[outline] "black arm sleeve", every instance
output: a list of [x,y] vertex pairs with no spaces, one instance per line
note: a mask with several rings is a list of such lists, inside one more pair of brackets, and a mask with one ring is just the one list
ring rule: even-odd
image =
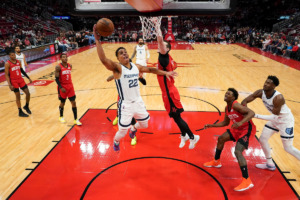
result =
[[29,77],[25,71],[24,72],[23,68],[20,68],[21,72],[25,77],[29,79]]
[[55,80],[59,88],[62,88],[62,85],[60,84],[59,77],[56,77]]

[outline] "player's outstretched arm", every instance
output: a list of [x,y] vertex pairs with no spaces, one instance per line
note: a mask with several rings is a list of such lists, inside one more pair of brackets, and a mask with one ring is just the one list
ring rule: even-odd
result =
[[12,86],[12,85],[10,81],[9,73],[10,65],[7,61],[5,64],[5,77],[9,87],[12,92],[15,88]]
[[262,98],[262,89],[256,91],[255,92],[244,99],[241,103],[243,106],[247,106],[247,104],[251,102],[257,98]]
[[157,69],[157,68],[150,67],[146,67],[136,64],[136,65],[138,68],[140,72],[147,73],[152,73],[154,74],[166,76],[169,80],[170,78],[171,77],[175,78],[178,74],[177,72],[171,71],[169,72]]
[[107,69],[111,71],[120,71],[121,66],[118,66],[118,64],[107,58],[105,54],[100,41],[99,42],[100,36],[96,31],[96,25],[94,25],[93,29],[94,37],[95,35],[96,45],[98,56],[100,60]]
[[239,122],[234,123],[232,126],[232,128],[237,128],[239,127],[246,122],[247,122],[253,118],[255,114],[254,111],[253,111],[247,107],[242,105],[238,103],[236,103],[233,105],[233,109],[240,113],[244,115],[244,118]]
[[136,45],[134,48],[134,51],[130,59],[132,60],[136,54]]
[[[155,26],[155,29],[157,34],[157,38],[159,53],[163,54],[164,56],[167,52],[167,47],[165,46],[162,34],[160,27],[161,26]],[[155,22],[155,18],[153,19],[154,23],[159,24]]]
[[221,127],[228,126],[230,122],[230,121],[229,117],[225,114],[224,119],[223,121],[216,124],[207,124],[204,126],[204,130],[205,129],[213,127]]
[[278,95],[273,99],[273,104],[274,106],[272,111],[272,115],[265,115],[255,114],[255,116],[253,117],[260,119],[270,121],[276,122],[277,121],[279,116],[278,115],[280,114],[281,108],[285,103],[285,100],[282,94]]

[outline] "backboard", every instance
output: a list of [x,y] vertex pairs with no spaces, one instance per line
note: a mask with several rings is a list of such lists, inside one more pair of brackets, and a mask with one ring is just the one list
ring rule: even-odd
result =
[[[230,14],[234,11],[236,4],[237,0],[125,0],[70,0],[71,11],[74,15],[89,16],[126,16],[164,16],[185,15],[189,16],[210,15],[226,15]],[[145,10],[145,12],[140,12],[136,10],[137,1],[141,4],[151,2],[151,1],[156,2],[163,1],[161,9],[151,10]]]

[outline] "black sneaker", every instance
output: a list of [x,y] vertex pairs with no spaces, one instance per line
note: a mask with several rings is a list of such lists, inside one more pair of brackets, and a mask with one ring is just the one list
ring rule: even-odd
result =
[[19,111],[19,117],[28,117],[30,116],[26,114],[22,111]]
[[139,81],[144,85],[146,85],[146,80],[143,78],[139,78]]
[[29,108],[29,107],[24,106],[23,109],[25,109],[28,114],[32,114],[32,113]]

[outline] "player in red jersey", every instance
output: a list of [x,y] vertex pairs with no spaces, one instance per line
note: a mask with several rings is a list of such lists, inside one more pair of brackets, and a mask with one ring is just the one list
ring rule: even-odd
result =
[[26,84],[23,78],[22,77],[21,73],[27,78],[29,79],[30,83],[32,83],[32,81],[23,69],[21,63],[16,59],[16,55],[14,51],[10,51],[12,52],[9,52],[9,58],[10,58],[5,64],[5,76],[8,84],[11,91],[15,91],[14,92],[16,96],[16,100],[17,106],[19,110],[19,116],[22,117],[28,117],[28,115],[23,112],[21,108],[20,93],[19,87],[23,90],[26,95],[26,104],[23,108],[25,109],[28,114],[31,114],[31,110],[29,108],[30,97],[30,93]]
[[[167,79],[163,76],[157,74],[157,78],[162,92],[162,96],[165,108],[171,118],[173,118],[175,122],[179,128],[181,132],[181,140],[179,148],[183,148],[187,140],[191,140],[190,141],[189,149],[193,149],[198,141],[199,141],[200,137],[199,135],[194,135],[190,129],[187,123],[182,119],[181,114],[184,110],[182,105],[180,101],[180,96],[178,91],[174,84],[174,78]],[[155,27],[157,32],[158,32],[157,37],[159,53],[158,62],[158,69],[169,72],[175,70],[177,66],[176,63],[169,54],[170,50],[171,50],[171,46],[169,42],[165,42],[162,37],[160,27]]]
[[66,99],[67,98],[69,99],[72,105],[72,109],[74,116],[74,124],[78,125],[82,125],[82,124],[77,118],[77,113],[76,100],[75,102],[76,97],[72,81],[71,76],[72,65],[67,62],[68,58],[66,54],[61,54],[60,56],[61,60],[60,64],[56,66],[55,71],[55,79],[58,86],[58,93],[59,99],[61,102],[59,106],[60,115],[59,119],[61,123],[65,123],[64,116],[63,118],[64,107]]
[[219,168],[222,166],[220,160],[220,156],[226,142],[231,141],[236,142],[235,153],[237,159],[241,169],[243,178],[242,183],[238,186],[233,189],[236,191],[243,191],[251,188],[254,186],[248,174],[247,164],[246,160],[242,154],[245,149],[248,149],[249,141],[250,137],[254,136],[256,132],[256,127],[253,123],[251,119],[254,117],[255,113],[247,107],[243,106],[236,101],[238,97],[238,92],[233,88],[229,88],[225,94],[224,101],[228,104],[225,108],[225,116],[223,121],[219,123],[215,124],[209,124],[205,125],[205,128],[217,127],[221,127],[228,126],[231,120],[233,124],[230,129],[226,129],[228,130],[220,136],[219,136],[216,150],[214,160],[211,161],[204,164],[205,167],[214,167]]

